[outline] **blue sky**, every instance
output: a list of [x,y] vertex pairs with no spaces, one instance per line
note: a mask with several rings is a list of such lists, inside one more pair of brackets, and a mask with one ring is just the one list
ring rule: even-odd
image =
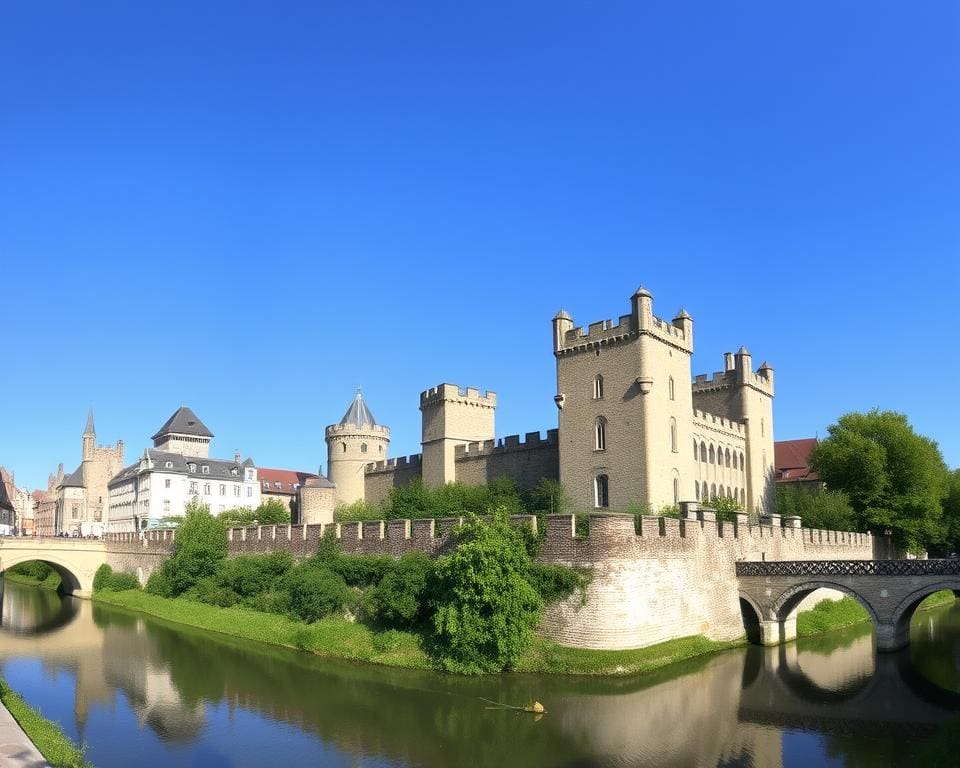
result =
[[443,380],[497,391],[499,436],[556,425],[550,318],[562,305],[580,325],[627,313],[629,296],[641,282],[654,293],[656,312],[669,318],[682,306],[695,318],[695,373],[720,369],[723,352],[744,345],[777,370],[776,437],[818,435],[841,413],[878,406],[906,412],[918,430],[938,440],[951,467],[960,465],[957,406],[960,209],[960,9],[952,2],[750,3],[282,3],[6,3],[0,11],[0,268],[2,272],[3,360],[0,462],[15,470],[20,484],[41,485],[58,462],[77,465],[86,408],[94,403],[100,442],[124,439],[131,460],[178,404],[190,404],[216,435],[213,453],[229,457],[236,447],[262,465],[312,469],[326,462],[322,428],[340,417],[360,384],[376,417],[393,428],[393,456],[419,451],[418,392]]

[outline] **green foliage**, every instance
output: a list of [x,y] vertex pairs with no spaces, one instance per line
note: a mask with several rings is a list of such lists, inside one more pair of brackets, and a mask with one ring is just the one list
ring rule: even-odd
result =
[[255,510],[244,507],[236,507],[221,512],[218,516],[226,527],[248,527],[254,525],[278,525],[289,524],[291,520],[290,510],[281,500],[272,498],[264,500]]
[[410,552],[405,555],[383,574],[378,584],[364,595],[364,611],[374,621],[384,626],[403,628],[412,628],[422,624],[426,616],[427,603],[426,598],[427,590],[433,574],[433,562],[426,554],[419,552]]
[[41,561],[34,560],[22,563],[9,569],[8,572],[28,577],[39,582],[46,580],[54,571],[48,564]]
[[546,478],[541,478],[534,489],[528,493],[524,505],[527,512],[531,514],[564,514],[570,511],[571,502],[563,485],[558,481]]
[[[9,687],[5,681],[0,680],[0,702],[10,713],[52,768],[92,768],[91,764],[85,759],[83,746],[77,747],[63,731],[57,723],[46,718]],[[12,756],[9,762],[15,764],[21,763],[17,756]]]
[[381,507],[361,499],[349,504],[342,504],[337,506],[334,511],[334,521],[339,522],[362,521],[375,521],[387,518],[388,516]]
[[531,562],[527,574],[527,579],[546,605],[563,599],[573,594],[576,590],[586,588],[586,578],[582,572],[564,566]]
[[459,517],[468,514],[483,515],[500,508],[507,510],[509,514],[521,514],[525,512],[520,493],[512,479],[503,476],[486,485],[467,485],[460,483],[453,483],[431,489],[426,487],[419,478],[406,486],[393,488],[383,508],[383,514],[386,519]]
[[208,507],[203,504],[191,502],[187,507],[185,516],[177,530],[172,554],[148,580],[147,591],[163,596],[176,596],[184,593],[202,579],[216,574],[227,554],[228,546],[226,528],[221,520],[210,515]]
[[663,507],[658,510],[657,515],[661,517],[679,519],[681,510],[678,505],[669,505]]
[[506,514],[500,511],[489,524],[473,516],[455,533],[458,547],[435,561],[435,593],[431,603],[433,614],[433,637],[436,654],[442,666],[448,670],[466,673],[495,672],[514,666],[529,646],[543,606],[542,600],[527,578],[531,562],[520,533],[510,525]]
[[903,414],[875,409],[867,413],[848,413],[829,427],[829,437],[816,445],[811,455],[811,464],[829,488],[847,493],[858,530],[870,530],[879,535],[890,529],[897,545],[917,552],[944,538],[941,503],[947,489],[947,471],[938,447],[932,439],[916,434]]
[[946,482],[946,492],[943,502],[944,543],[945,541],[947,553],[960,551],[960,469],[956,469],[947,475]]
[[845,493],[833,490],[807,489],[799,486],[779,484],[776,488],[776,507],[778,514],[800,516],[804,527],[827,530],[852,531],[858,529],[854,512]]
[[797,615],[797,636],[802,637],[814,635],[847,627],[869,620],[870,616],[864,608],[854,598],[845,597],[837,601],[828,599],[822,600],[816,604],[812,610],[802,612]]
[[218,586],[228,589],[242,597],[249,597],[269,591],[280,577],[287,573],[294,565],[292,555],[286,552],[280,551],[261,555],[244,555],[224,560],[213,579]]
[[710,500],[708,506],[716,511],[716,520],[726,522],[734,522],[735,518],[735,513],[741,510],[742,508],[738,501],[730,497],[713,496]]
[[94,593],[105,591],[114,591],[118,592],[133,589],[139,589],[140,585],[136,576],[130,573],[120,572],[114,572],[112,568],[108,564],[104,563],[97,570],[94,577],[93,586]]
[[341,576],[327,569],[303,566],[292,569],[284,578],[285,588],[289,595],[291,611],[299,618],[307,622],[312,622],[331,615],[344,613],[354,604],[354,595]]

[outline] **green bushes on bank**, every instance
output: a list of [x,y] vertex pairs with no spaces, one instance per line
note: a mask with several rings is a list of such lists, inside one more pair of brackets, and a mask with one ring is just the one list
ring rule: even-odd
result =
[[60,575],[48,564],[40,561],[29,561],[12,567],[4,572],[4,578],[17,582],[48,589],[57,589],[61,583]]
[[135,575],[123,572],[114,572],[111,566],[105,563],[96,570],[93,582],[93,589],[94,593],[105,591],[112,591],[116,592],[133,589],[138,589],[140,585]]

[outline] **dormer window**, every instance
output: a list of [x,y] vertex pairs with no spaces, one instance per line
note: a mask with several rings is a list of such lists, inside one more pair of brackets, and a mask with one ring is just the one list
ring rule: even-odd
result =
[[209,474],[209,466],[207,465],[202,465],[201,470],[202,474]]
[[275,481],[275,488],[278,489],[282,489],[282,483],[279,481]]
[[195,463],[189,463],[188,466],[190,472],[196,472],[197,466]]
[[239,475],[239,470],[236,466],[231,469],[231,473],[234,477]]
[[168,468],[172,468],[173,466],[173,462],[171,461],[166,461],[165,463],[165,467]]

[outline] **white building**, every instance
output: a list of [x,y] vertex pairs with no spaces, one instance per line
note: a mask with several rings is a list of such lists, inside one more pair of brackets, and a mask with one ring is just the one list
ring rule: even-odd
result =
[[231,460],[209,459],[209,445],[213,435],[188,407],[182,405],[153,436],[154,448],[146,449],[138,462],[126,468],[112,478],[108,486],[109,528],[111,532],[134,531],[161,525],[164,518],[183,516],[187,503],[195,499],[207,504],[214,515],[237,506],[254,509],[260,505],[261,495],[256,466],[251,459],[241,460],[239,453]]

